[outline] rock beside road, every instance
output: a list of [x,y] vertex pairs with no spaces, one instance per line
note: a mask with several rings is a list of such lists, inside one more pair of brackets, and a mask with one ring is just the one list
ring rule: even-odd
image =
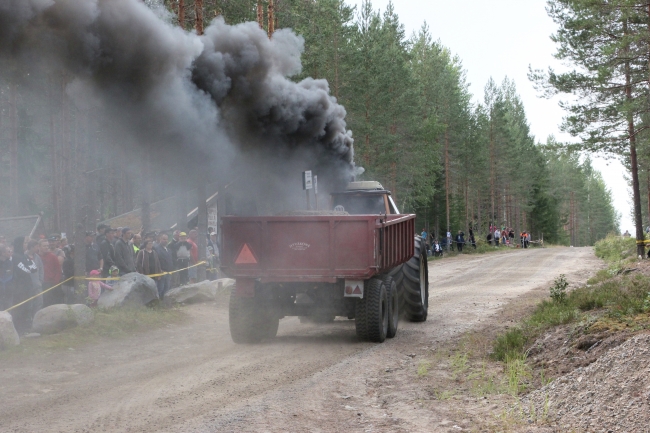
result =
[[224,278],[213,281],[206,280],[198,283],[178,287],[171,290],[165,294],[165,301],[170,304],[177,303],[197,303],[214,301],[222,293],[229,293],[236,280],[228,278]]
[[98,307],[107,309],[111,308],[129,306],[144,306],[159,300],[157,288],[155,281],[147,276],[137,273],[130,273],[121,277],[119,281],[113,286],[113,290],[106,290],[100,297],[98,301]]
[[630,432],[645,431],[650,423],[650,333],[635,336],[619,346],[610,350],[589,366],[579,368],[528,395],[521,403],[523,412],[531,419],[545,417],[557,428],[563,431],[621,431]]
[[18,334],[14,327],[12,318],[11,314],[3,310],[0,314],[0,350],[10,347],[16,346],[20,344],[20,339]]
[[94,313],[88,306],[81,304],[68,305],[64,304],[55,304],[39,310],[34,317],[32,327],[35,332],[42,334],[53,334],[71,328],[78,326],[85,326],[91,324],[94,320]]

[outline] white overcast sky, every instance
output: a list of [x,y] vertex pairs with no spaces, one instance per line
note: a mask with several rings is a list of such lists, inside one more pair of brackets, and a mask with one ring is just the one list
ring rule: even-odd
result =
[[[466,0],[462,1],[436,0],[394,0],[393,4],[401,22],[405,25],[407,36],[418,31],[426,20],[434,40],[439,40],[462,60],[471,91],[476,101],[482,101],[484,87],[491,76],[499,84],[506,76],[515,81],[526,110],[532,133],[538,141],[545,142],[548,135],[554,135],[561,141],[576,141],[571,136],[560,133],[559,128],[564,112],[558,105],[558,100],[545,100],[538,97],[527,77],[528,67],[547,69],[549,65],[562,70],[562,66],[553,56],[555,45],[550,39],[550,35],[555,32],[556,26],[545,11],[546,0]],[[625,170],[620,162],[595,159],[594,164],[601,172],[608,186],[612,190],[616,208],[621,215],[621,230],[634,233],[634,224],[630,216],[632,203],[628,186],[624,179]],[[385,10],[389,0],[373,0],[373,9]],[[363,0],[346,0],[348,4],[360,6]]]

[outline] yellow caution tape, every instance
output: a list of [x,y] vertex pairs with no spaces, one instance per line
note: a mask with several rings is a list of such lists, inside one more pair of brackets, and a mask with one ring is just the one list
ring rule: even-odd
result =
[[[5,310],[7,312],[16,308],[28,302],[37,298],[43,294],[48,292],[72,280],[98,281],[102,281],[119,280],[120,277],[92,278],[86,277],[71,277],[51,287]],[[207,263],[206,261],[202,261],[191,266],[173,271],[155,274],[145,275],[151,278],[160,276],[169,275],[193,268]]]
[[66,280],[41,292],[40,293],[29,298],[5,310],[5,311],[9,311],[18,307],[40,296],[44,293],[49,292],[49,291],[62,285],[69,281],[74,279],[74,277],[71,277]]

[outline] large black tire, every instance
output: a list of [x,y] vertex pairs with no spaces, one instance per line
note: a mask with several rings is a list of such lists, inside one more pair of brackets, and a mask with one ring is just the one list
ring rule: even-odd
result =
[[381,343],[385,341],[387,335],[389,318],[388,313],[388,294],[384,283],[381,279],[373,278],[366,281],[364,292],[364,297],[358,300],[356,306],[355,323],[357,336],[361,340]]
[[406,319],[415,322],[422,322],[426,321],[428,313],[428,266],[426,252],[419,236],[415,237],[415,249],[414,256],[400,268],[403,276],[401,293],[403,301],[403,306],[402,311]]
[[256,343],[266,338],[272,338],[276,336],[279,325],[279,317],[273,314],[271,310],[260,304],[258,300],[254,298],[248,298],[235,296],[234,289],[230,296],[229,309],[229,324],[231,337],[236,344],[247,344]]
[[389,317],[388,320],[387,338],[394,338],[397,333],[398,324],[400,312],[399,305],[399,295],[396,284],[392,277],[388,275],[384,275],[382,279],[387,290],[388,306],[389,307],[388,312]]

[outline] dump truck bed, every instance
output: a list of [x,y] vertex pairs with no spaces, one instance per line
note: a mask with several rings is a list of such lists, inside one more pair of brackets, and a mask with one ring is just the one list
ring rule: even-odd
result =
[[335,282],[339,279],[354,279],[365,280],[376,274],[384,273],[410,259],[414,252],[415,215],[338,215],[278,216],[246,217],[227,216],[222,218],[221,268],[230,278],[254,278],[266,282]]

